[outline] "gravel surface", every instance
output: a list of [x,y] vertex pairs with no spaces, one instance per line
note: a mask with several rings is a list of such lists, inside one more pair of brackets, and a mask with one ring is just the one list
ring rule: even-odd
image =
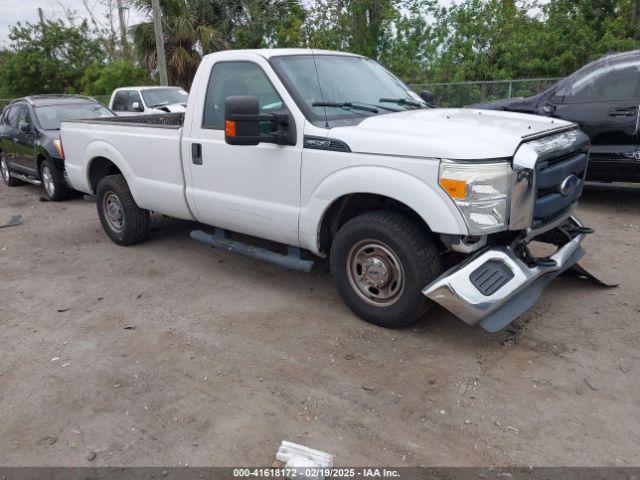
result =
[[187,235],[195,225],[154,215],[154,234],[146,243],[127,248],[116,246],[103,234],[92,202],[77,198],[61,203],[41,202],[38,186],[7,187],[0,184],[0,225],[21,214],[25,224],[0,231],[0,465],[167,465],[270,465],[281,440],[288,440],[333,453],[339,465],[422,465],[437,466],[502,465],[637,465],[640,440],[640,274],[640,188],[590,187],[579,208],[579,217],[597,232],[584,242],[588,253],[583,265],[607,281],[621,284],[611,291],[572,277],[553,281],[536,306],[508,330],[493,334],[467,326],[438,307],[417,326],[396,332],[363,323],[341,303],[327,273],[300,274],[195,243]]

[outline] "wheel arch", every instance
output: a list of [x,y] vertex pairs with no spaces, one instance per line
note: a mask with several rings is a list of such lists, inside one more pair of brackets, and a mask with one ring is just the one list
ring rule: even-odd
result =
[[325,252],[329,251],[335,235],[340,228],[351,219],[359,215],[376,210],[392,210],[401,211],[418,222],[424,225],[425,229],[431,230],[427,222],[413,209],[407,205],[393,198],[384,195],[360,192],[356,193],[346,194],[334,200],[329,206],[324,213],[321,220],[318,233],[318,243],[320,252]]
[[40,172],[42,167],[42,163],[47,159],[47,156],[41,151],[39,151],[36,156],[36,163],[37,175],[40,176]]
[[132,183],[133,175],[126,161],[119,151],[109,142],[102,140],[91,141],[84,149],[83,157],[87,159],[84,169],[84,181],[91,194],[95,194],[98,183],[104,176],[115,174],[123,174],[134,198],[137,198],[135,187]]
[[403,211],[420,222],[432,232],[455,234],[467,234],[467,228],[457,208],[444,192],[408,173],[391,168],[376,166],[363,166],[344,169],[334,173],[321,182],[311,195],[307,206],[302,208],[300,224],[300,242],[303,247],[320,254],[325,254],[330,248],[333,237],[339,228],[347,221],[357,215],[370,211],[384,209],[391,209]]
[[98,156],[91,159],[88,165],[87,173],[89,185],[93,194],[96,193],[98,184],[103,177],[111,175],[122,174],[122,172],[115,162],[108,158],[102,156]]

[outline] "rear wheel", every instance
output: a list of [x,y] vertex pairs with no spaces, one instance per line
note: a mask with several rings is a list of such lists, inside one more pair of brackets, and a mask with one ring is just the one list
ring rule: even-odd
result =
[[150,228],[150,211],[140,208],[135,202],[123,175],[111,175],[103,178],[98,185],[96,195],[96,203],[99,217],[104,230],[115,243],[126,246],[143,241],[148,235]]
[[330,256],[331,270],[341,297],[350,308],[365,321],[388,328],[395,328],[410,325],[424,316],[432,304],[420,291],[443,272],[443,267],[437,246],[426,227],[402,212],[381,210],[359,215],[343,225],[334,238]]
[[46,197],[51,201],[59,201],[67,198],[69,191],[65,184],[56,180],[53,173],[55,168],[56,168],[51,160],[47,159],[43,161],[40,171],[40,177]]
[[20,181],[12,177],[9,168],[8,164],[6,160],[4,152],[0,152],[0,173],[6,185],[11,187],[16,186],[21,184]]

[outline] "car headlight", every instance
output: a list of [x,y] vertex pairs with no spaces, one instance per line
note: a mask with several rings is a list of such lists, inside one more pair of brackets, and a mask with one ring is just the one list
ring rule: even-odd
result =
[[470,235],[481,235],[499,231],[505,229],[508,219],[508,201],[512,170],[509,163],[466,163],[448,160],[442,160],[440,164],[439,177],[439,184],[456,204],[466,222]]

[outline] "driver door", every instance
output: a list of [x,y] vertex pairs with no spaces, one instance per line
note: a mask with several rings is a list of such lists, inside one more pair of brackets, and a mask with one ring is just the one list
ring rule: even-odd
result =
[[[194,116],[187,153],[190,157],[191,185],[187,193],[194,207],[194,213],[199,222],[290,245],[298,245],[298,218],[300,206],[300,174],[302,150],[302,140],[298,140],[295,146],[261,143],[255,146],[236,146],[225,143],[225,103],[227,96],[250,95],[257,97],[261,113],[273,112],[288,108],[274,85],[278,80],[269,69],[270,77],[259,63],[244,60],[233,61],[217,61],[213,66],[206,88],[206,97],[200,94],[195,103],[204,106],[202,113]],[[302,132],[303,125],[297,124],[297,132]]]
[[27,105],[23,104],[18,107],[19,110],[17,118],[17,127],[15,131],[15,142],[14,161],[17,166],[26,172],[32,174],[37,174],[37,165],[35,151],[35,144],[36,134],[31,115]]

